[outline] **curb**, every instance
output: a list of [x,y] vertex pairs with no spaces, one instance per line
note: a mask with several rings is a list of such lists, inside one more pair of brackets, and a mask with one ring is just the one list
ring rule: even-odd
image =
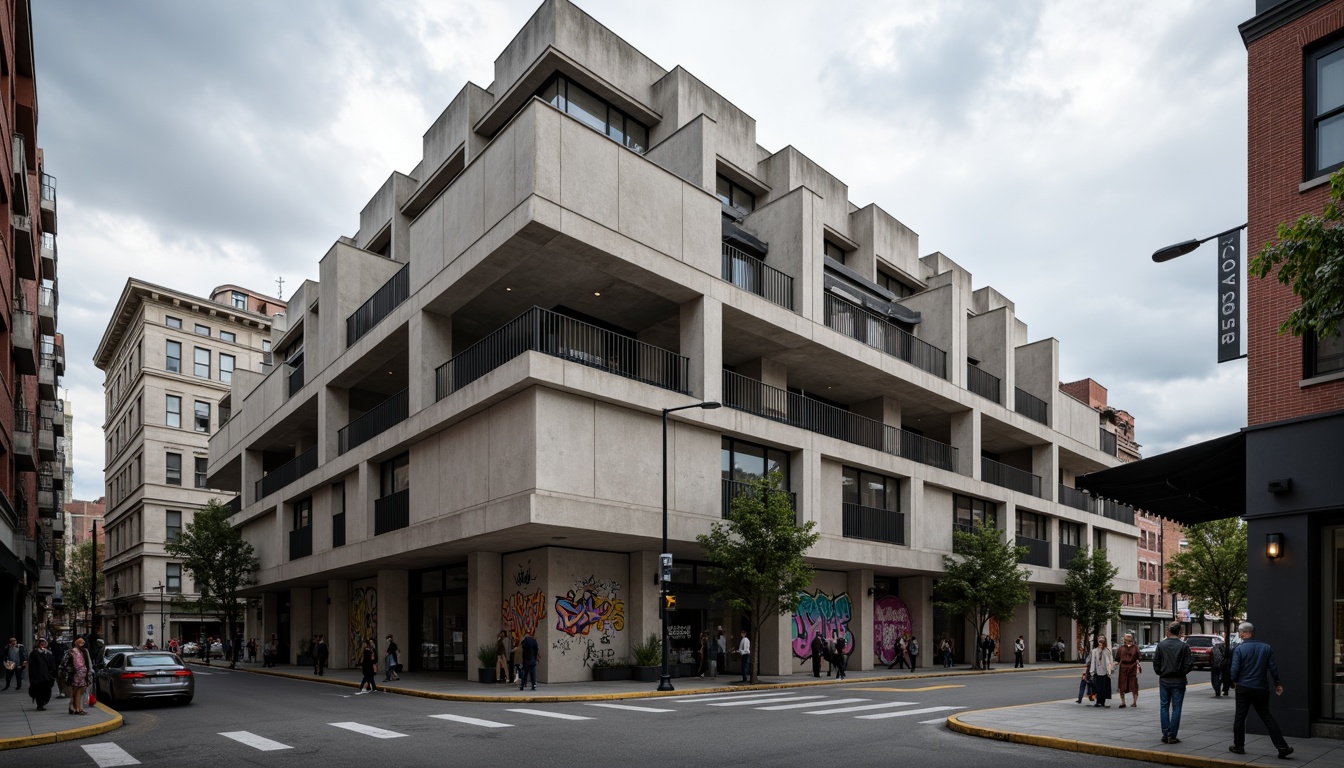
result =
[[0,751],[71,741],[107,733],[120,728],[123,724],[123,718],[121,714],[101,703],[93,705],[113,718],[109,721],[76,728],[22,737],[0,739]]
[[948,717],[946,722],[949,729],[959,733],[988,739],[1107,757],[1111,757],[1193,768],[1238,766],[1245,768],[1246,762],[1131,747],[1102,744],[1058,737],[1002,730],[966,723],[959,719],[964,716],[1039,705],[1042,701],[1037,703],[985,709],[959,713]]
[[[938,678],[1050,671],[1057,668],[1024,668],[1019,669],[981,670],[966,670],[937,673],[926,673],[839,680],[812,680],[795,682],[721,685],[705,688],[692,688],[673,691],[629,691],[617,693],[561,695],[555,696],[521,696],[444,693],[408,688],[379,687],[380,691],[402,695],[437,700],[482,703],[529,703],[607,701],[760,690],[774,690],[839,685],[848,685]],[[359,688],[356,682],[292,672],[240,667],[232,670],[295,680]],[[192,660],[193,666],[204,666]]]

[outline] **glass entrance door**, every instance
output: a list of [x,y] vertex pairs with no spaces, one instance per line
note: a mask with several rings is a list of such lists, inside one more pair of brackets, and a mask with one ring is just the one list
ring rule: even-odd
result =
[[440,659],[441,647],[443,643],[440,618],[440,598],[436,596],[421,599],[420,613],[417,668],[424,670],[438,670],[442,668]]

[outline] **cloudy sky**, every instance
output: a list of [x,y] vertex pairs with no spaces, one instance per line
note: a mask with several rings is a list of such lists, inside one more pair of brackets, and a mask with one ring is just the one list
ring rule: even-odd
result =
[[[1133,412],[1145,455],[1153,455],[1245,425],[1245,361],[1216,365],[1213,246],[1160,266],[1148,256],[1162,245],[1242,225],[1246,216],[1246,54],[1236,27],[1255,12],[1252,0],[1130,0],[1120,3],[979,0],[850,2],[680,0],[675,3],[579,0],[581,7],[667,69],[680,64],[757,119],[759,143],[773,151],[791,143],[847,183],[855,204],[875,202],[919,233],[921,253],[940,250],[1014,301],[1034,339],[1059,338],[1064,381],[1090,376],[1109,388],[1111,405]],[[231,0],[183,2],[44,0],[33,2],[41,145],[59,182],[61,314],[68,364],[65,382],[76,413],[76,498],[103,494],[102,375],[90,361],[124,282],[131,275],[200,295],[227,281],[273,293],[281,276],[286,291],[317,275],[317,261],[337,236],[355,233],[360,209],[392,170],[410,171],[420,158],[421,135],[468,79],[485,87],[493,80],[493,61],[538,5],[537,0]]]

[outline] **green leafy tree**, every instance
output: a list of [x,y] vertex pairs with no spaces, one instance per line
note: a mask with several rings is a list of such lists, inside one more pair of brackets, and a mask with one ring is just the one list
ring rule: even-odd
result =
[[1184,594],[1189,598],[1192,612],[1202,616],[1209,613],[1222,617],[1224,625],[1224,639],[1229,640],[1234,621],[1245,613],[1247,601],[1247,585],[1248,545],[1246,524],[1238,518],[1226,518],[1188,527],[1184,535],[1188,545],[1180,552],[1172,556],[1166,567],[1168,591]]
[[1091,636],[1100,635],[1106,622],[1119,616],[1121,601],[1121,594],[1113,588],[1114,579],[1118,573],[1118,568],[1110,562],[1104,548],[1082,548],[1068,565],[1064,591],[1060,595],[1060,610],[1066,616],[1077,621]]
[[[778,488],[783,478],[778,472],[751,481],[747,490],[732,501],[726,522],[714,522],[710,533],[697,536],[708,561],[717,567],[710,578],[715,595],[733,610],[748,617],[753,642],[758,643],[765,623],[772,618],[796,611],[800,601],[800,593],[813,580],[814,570],[805,560],[805,554],[819,539],[813,520],[799,526],[791,494]],[[750,679],[756,682],[759,666],[759,653],[752,653]]]
[[[952,613],[964,615],[978,637],[984,633],[991,618],[1006,620],[1011,618],[1017,606],[1030,600],[1029,569],[1018,567],[1028,548],[1004,542],[998,529],[977,523],[972,531],[954,531],[954,556],[943,555],[944,572],[938,579],[933,602]],[[975,668],[980,668],[980,656],[976,654]]]
[[182,568],[191,575],[197,590],[209,611],[222,617],[229,636],[235,632],[245,609],[245,600],[238,595],[242,588],[255,582],[253,575],[260,564],[252,546],[243,540],[239,531],[227,522],[231,511],[216,499],[211,499],[206,506],[196,511],[192,521],[185,526],[179,538],[166,544],[165,548],[169,555],[182,559]]
[[66,562],[62,586],[62,596],[65,610],[71,616],[82,614],[87,615],[90,605],[90,597],[94,592],[94,580],[96,574],[99,586],[105,586],[102,571],[106,545],[101,537],[97,542],[96,567],[94,563],[94,543],[91,539],[74,546],[70,559]]
[[1330,200],[1320,214],[1305,214],[1293,223],[1281,222],[1277,229],[1277,243],[1267,243],[1249,264],[1249,273],[1263,279],[1277,270],[1277,279],[1302,300],[1301,306],[1291,312],[1280,327],[1280,332],[1300,336],[1309,330],[1322,339],[1331,338],[1339,329],[1344,317],[1344,227],[1339,226],[1344,220],[1340,205],[1344,197],[1344,169],[1330,176]]

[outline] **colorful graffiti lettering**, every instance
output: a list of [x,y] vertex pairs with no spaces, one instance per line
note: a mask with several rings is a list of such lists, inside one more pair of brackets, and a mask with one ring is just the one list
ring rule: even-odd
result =
[[846,647],[851,653],[854,645],[854,638],[848,627],[852,614],[852,602],[847,592],[841,593],[833,598],[818,589],[815,594],[799,593],[800,603],[794,615],[794,635],[791,645],[794,656],[805,659],[811,657],[811,645],[813,638],[820,635],[826,639],[836,632],[844,638]]
[[624,627],[624,602],[618,597],[620,586],[618,582],[601,580],[590,576],[581,580],[564,596],[555,598],[555,609],[557,616],[556,629],[571,636],[586,635],[595,628],[602,634],[621,631]]
[[363,642],[367,640],[374,640],[376,645],[377,629],[377,589],[372,587],[364,587],[351,590],[351,604],[349,618],[349,661],[352,666],[358,666]]
[[897,642],[902,635],[914,635],[914,625],[907,607],[897,596],[887,595],[876,600],[874,606],[874,648],[878,662],[884,664],[894,664],[896,657]]
[[502,609],[503,626],[510,634],[515,644],[520,643],[525,636],[534,633],[543,620],[546,608],[546,597],[543,591],[527,594],[518,592],[503,602]]

